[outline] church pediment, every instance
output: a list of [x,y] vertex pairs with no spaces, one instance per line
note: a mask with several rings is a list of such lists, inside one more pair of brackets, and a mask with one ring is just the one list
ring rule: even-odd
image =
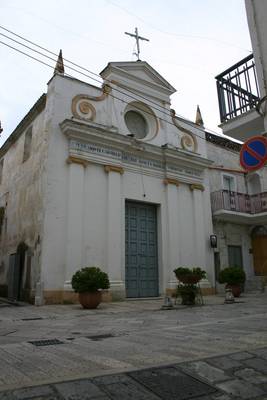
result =
[[101,77],[106,80],[114,80],[118,82],[125,83],[126,81],[133,86],[140,84],[147,86],[153,89],[166,94],[171,95],[177,90],[168,82],[153,68],[146,62],[142,61],[137,61],[135,62],[113,62],[109,63],[105,69],[100,73]]

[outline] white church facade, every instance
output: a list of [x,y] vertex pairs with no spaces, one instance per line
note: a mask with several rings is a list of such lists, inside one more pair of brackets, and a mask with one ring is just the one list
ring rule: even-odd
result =
[[[222,289],[217,281],[219,270],[229,266],[241,266],[247,274],[245,290],[262,289],[267,275],[267,167],[247,173],[241,166],[239,160],[241,142],[255,135],[267,135],[266,87],[267,75],[266,26],[267,2],[245,1],[253,53],[216,77],[222,130],[226,137],[205,130],[199,110],[195,123],[176,116],[171,107],[170,97],[176,90],[146,62],[111,62],[101,73],[103,84],[97,87],[65,75],[62,57],[58,60],[54,75],[48,84],[47,93],[42,95],[0,149],[0,295],[38,304],[70,302],[77,300],[70,283],[73,273],[82,267],[96,265],[108,273],[111,284],[105,300],[133,298],[157,297],[174,291],[177,284],[173,271],[177,266],[202,267],[207,273],[207,278],[200,282],[203,294],[212,294]],[[217,238],[217,247],[211,247],[210,237],[214,233]]]
[[207,156],[207,148],[204,129],[201,123],[194,124],[175,116],[175,112],[170,109],[170,96],[176,90],[145,61],[111,63],[101,72],[103,87],[96,87],[57,72],[49,82],[47,93],[41,97],[15,130],[0,150],[1,166],[1,255],[0,282],[2,291],[11,297],[28,300],[37,304],[74,301],[74,294],[69,283],[75,270],[85,266],[96,265],[108,273],[111,285],[108,297],[113,299],[155,297],[171,292],[177,284],[173,271],[177,266],[199,266],[207,271],[207,279],[200,282],[204,293],[215,293],[214,256],[210,243],[210,236],[213,232],[210,197],[209,167],[212,163]]

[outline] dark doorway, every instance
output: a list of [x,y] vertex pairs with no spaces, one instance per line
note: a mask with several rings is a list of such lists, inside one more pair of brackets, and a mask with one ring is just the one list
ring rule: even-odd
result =
[[20,300],[29,301],[30,291],[30,276],[31,270],[30,259],[31,258],[27,257],[28,251],[28,246],[24,243],[20,243],[17,249],[16,253],[10,255],[9,262],[8,287],[8,298],[11,300]]
[[240,246],[229,245],[228,248],[228,262],[230,267],[238,267],[243,268],[242,253],[242,247]]

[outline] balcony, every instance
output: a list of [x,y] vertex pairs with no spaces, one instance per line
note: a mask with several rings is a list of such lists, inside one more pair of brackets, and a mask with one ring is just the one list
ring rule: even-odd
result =
[[224,133],[235,138],[243,141],[252,135],[259,134],[264,131],[263,118],[256,112],[256,106],[260,98],[259,90],[253,53],[215,77],[217,84],[217,88],[221,125]]
[[225,190],[222,190],[211,193],[211,202],[213,217],[217,219],[231,222],[249,224],[259,224],[267,223],[267,192],[251,195]]

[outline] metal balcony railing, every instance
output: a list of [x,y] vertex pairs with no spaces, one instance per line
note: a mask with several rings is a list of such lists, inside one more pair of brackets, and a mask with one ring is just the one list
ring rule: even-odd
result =
[[225,190],[222,190],[211,193],[211,200],[212,212],[220,210],[224,210],[236,212],[252,214],[256,214],[264,212],[267,212],[267,192],[252,195],[236,192]]
[[260,98],[255,65],[253,54],[251,54],[214,78],[217,80],[217,87],[220,116],[221,122],[225,122],[234,118],[248,111],[256,106]]

